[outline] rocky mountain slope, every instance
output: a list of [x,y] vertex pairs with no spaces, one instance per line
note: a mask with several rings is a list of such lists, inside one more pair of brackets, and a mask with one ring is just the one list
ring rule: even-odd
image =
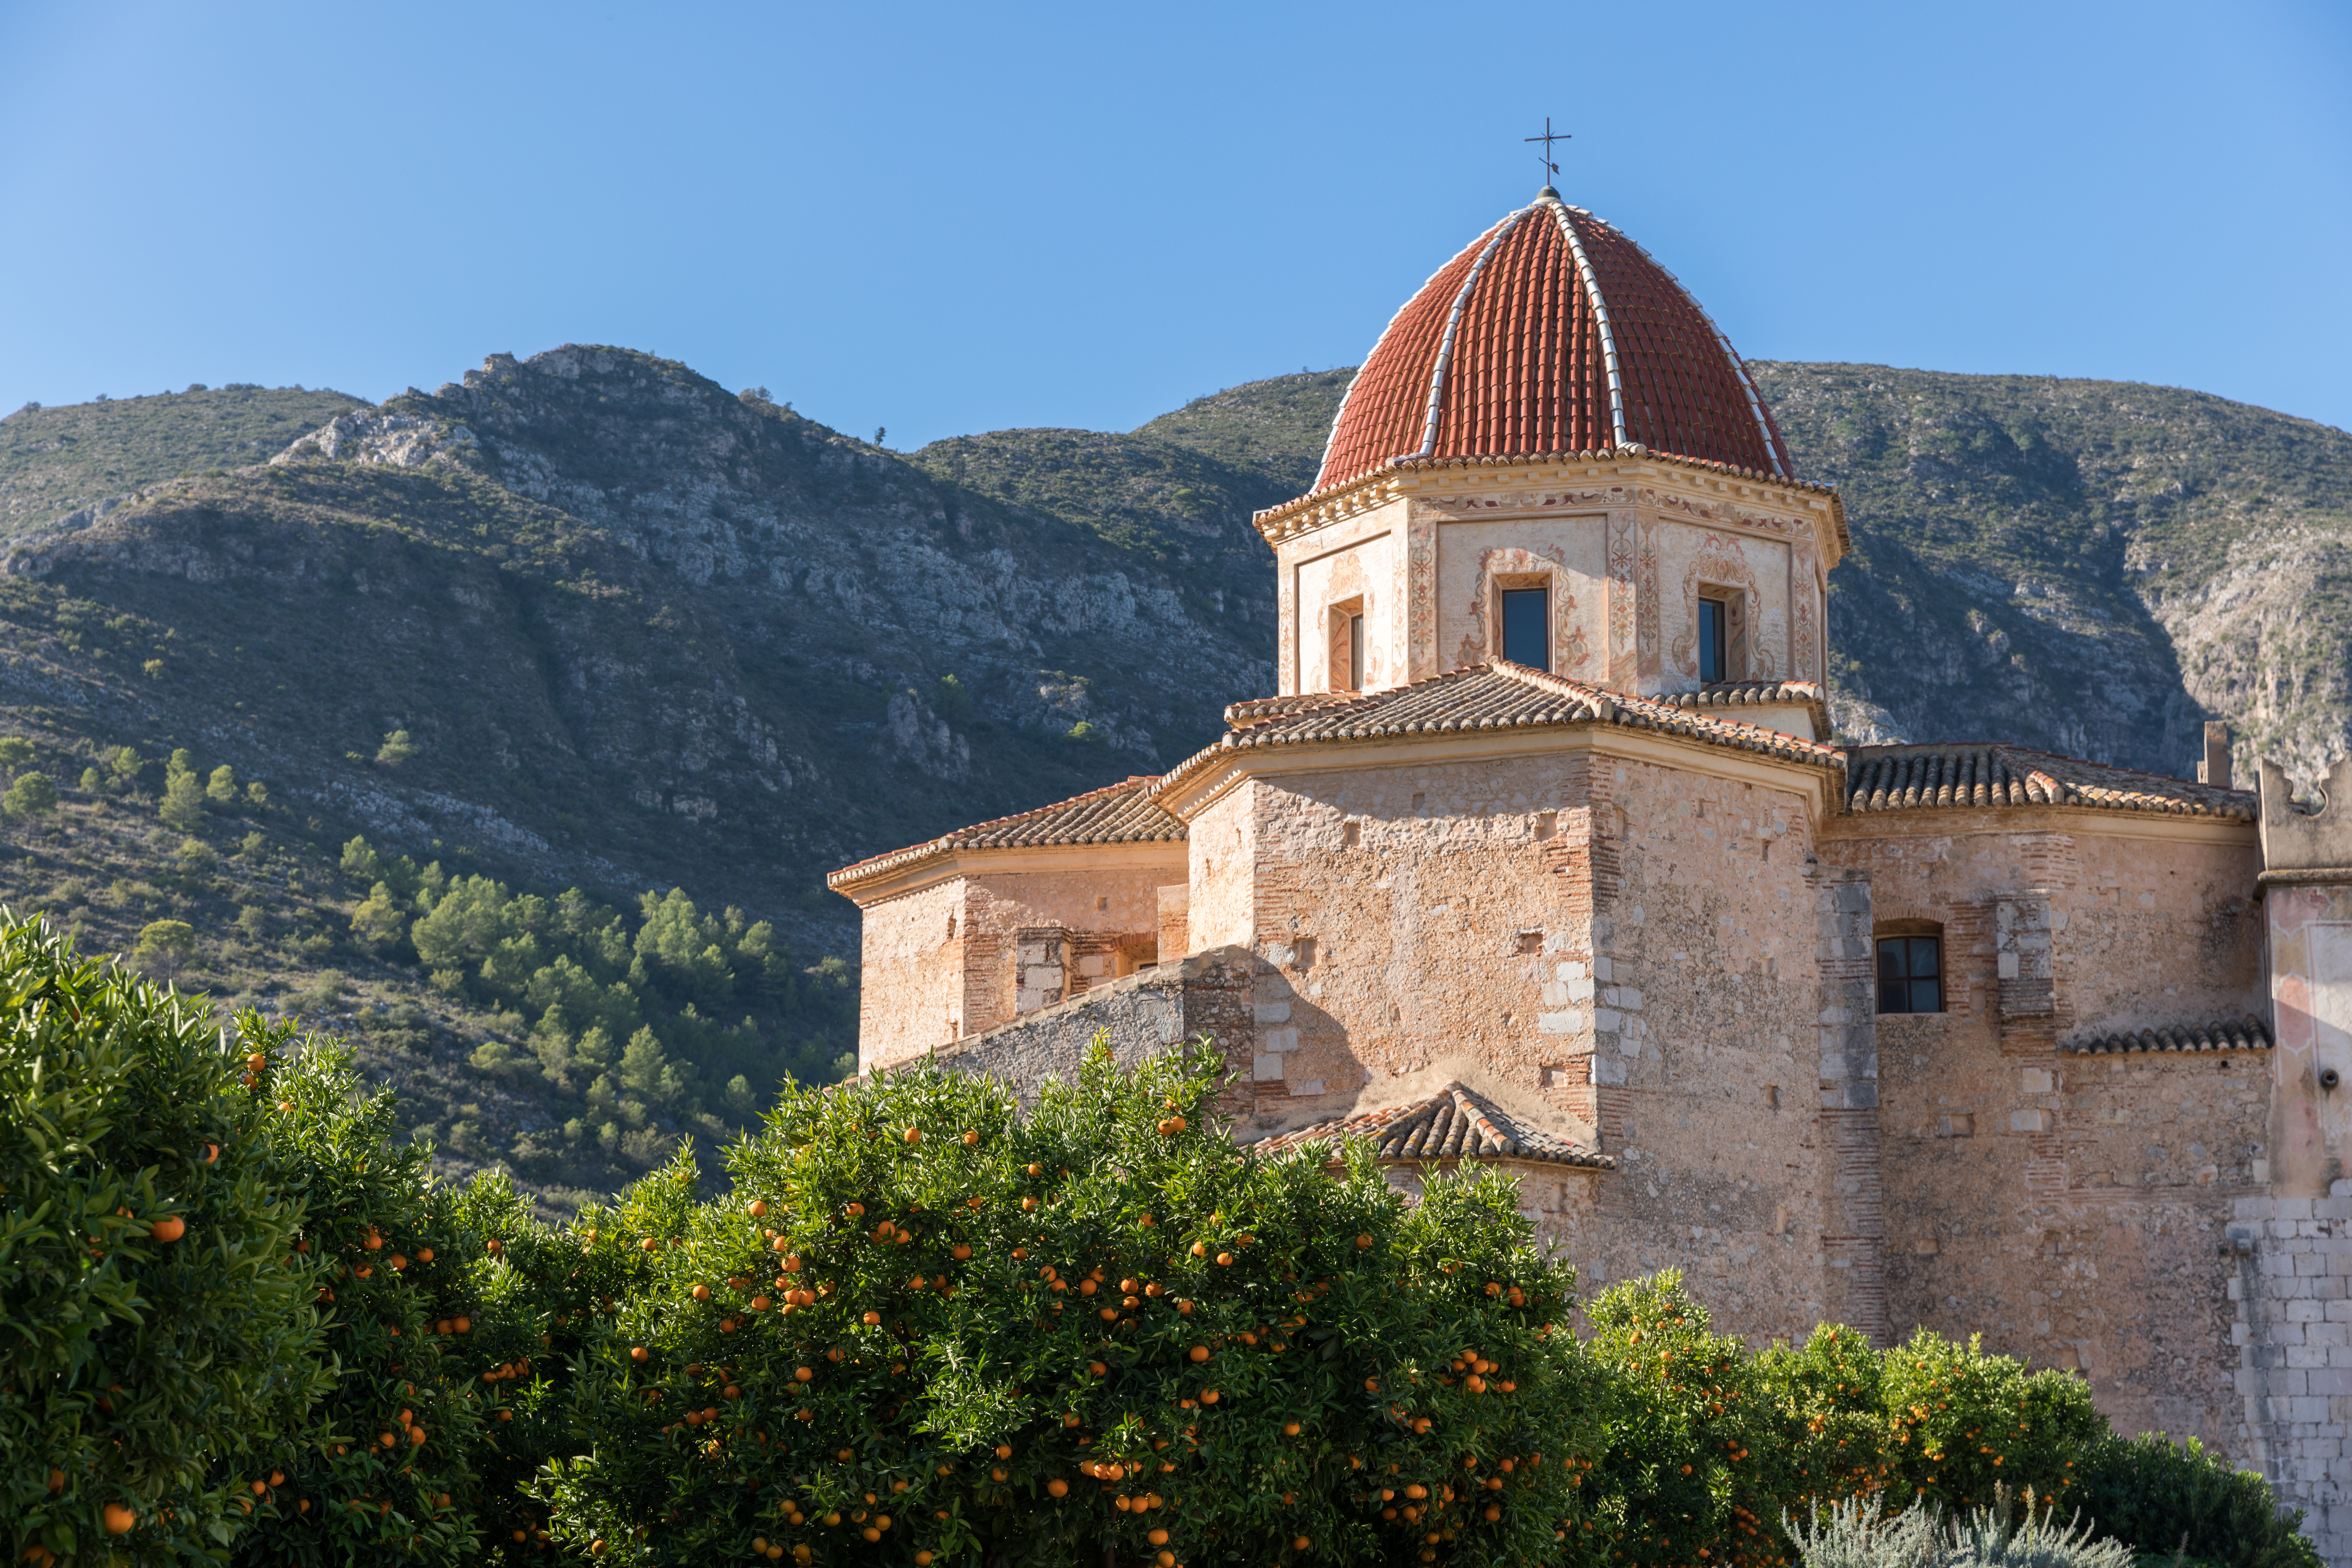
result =
[[2216,716],[2232,723],[2241,777],[2259,754],[2308,779],[2346,751],[2352,722],[2347,650],[2352,648],[2352,433],[2201,394],[2137,384],[2019,376],[1967,376],[1859,365],[1760,363],[1754,367],[1802,470],[1843,489],[1858,549],[1834,578],[1830,621],[1837,721],[1857,738],[2004,739],[2186,777],[2193,773],[2200,721]]

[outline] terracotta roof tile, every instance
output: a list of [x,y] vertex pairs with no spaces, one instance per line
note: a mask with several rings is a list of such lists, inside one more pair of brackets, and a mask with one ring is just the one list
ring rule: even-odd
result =
[[1118,784],[1046,806],[968,826],[927,842],[855,863],[828,874],[827,885],[836,889],[928,859],[966,851],[1050,846],[1185,840],[1186,826],[1150,798],[1150,792],[1160,781],[1155,775],[1134,775]]
[[1507,216],[1438,270],[1389,322],[1342,403],[1315,488],[1318,492],[1404,458],[1439,459],[1647,448],[1784,479],[1794,472],[1784,443],[1738,354],[1679,282],[1626,235],[1547,189],[1534,203]]
[[1452,1159],[1518,1159],[1613,1170],[1616,1162],[1598,1150],[1551,1132],[1526,1126],[1486,1099],[1455,1080],[1424,1099],[1333,1120],[1262,1141],[1252,1147],[1265,1152],[1290,1152],[1310,1142],[1334,1142],[1346,1136],[1372,1140],[1380,1159],[1413,1162]]
[[1366,693],[1328,693],[1273,717],[1260,718],[1258,704],[1243,704],[1234,731],[1171,771],[1154,789],[1161,790],[1220,756],[1252,748],[1600,723],[1655,731],[1827,768],[1844,766],[1840,749],[1758,726],[1677,707],[1671,700],[1627,695],[1499,659],[1461,668],[1407,686]]
[[2199,1052],[2271,1049],[2275,1043],[2267,1022],[2251,1014],[2239,1019],[2195,1026],[2178,1026],[2080,1038],[2059,1044],[2059,1051],[2073,1054],[2110,1054],[2134,1052]]
[[2254,820],[2258,799],[2252,792],[2224,789],[2004,744],[1994,743],[1849,747],[1846,809],[1856,814],[1883,811],[2046,805]]
[[1694,692],[1664,695],[1657,700],[1676,707],[1699,710],[1777,706],[1803,706],[1811,713],[1816,735],[1826,735],[1831,730],[1824,689],[1815,682],[1801,681],[1709,682]]

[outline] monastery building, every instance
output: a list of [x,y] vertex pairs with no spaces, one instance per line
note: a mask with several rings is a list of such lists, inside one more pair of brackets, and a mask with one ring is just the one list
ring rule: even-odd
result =
[[1227,733],[1175,768],[850,866],[830,879],[863,910],[863,1069],[925,1060],[1028,1083],[1071,1068],[1097,1028],[1125,1060],[1206,1032],[1244,1078],[1231,1103],[1238,1137],[1276,1147],[1347,1130],[1374,1138],[1395,1181],[1473,1160],[1516,1172],[1528,1213],[1571,1255],[1588,1288],[1676,1267],[1725,1329],[1762,1343],[1842,1321],[1887,1343],[1920,1326],[2087,1378],[2118,1428],[2193,1436],[2274,1479],[2332,1563],[2352,1563],[2352,761],[2337,765],[2317,814],[2292,805],[2277,768],[2238,790],[2220,724],[2194,784],[2000,743],[1850,746],[1832,737],[1823,696],[1827,576],[1851,544],[1839,495],[1801,477],[1741,359],[1688,293],[1633,239],[1547,188],[1450,259],[1390,321],[1345,398],[1312,492],[1256,516],[1279,579],[1279,692],[1227,709]]

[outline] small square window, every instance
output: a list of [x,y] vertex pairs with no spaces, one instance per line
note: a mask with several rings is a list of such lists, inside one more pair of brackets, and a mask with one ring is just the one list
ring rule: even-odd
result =
[[1912,935],[1883,937],[1877,940],[1878,989],[1877,1011],[1881,1014],[1941,1013],[1943,1009],[1939,937]]

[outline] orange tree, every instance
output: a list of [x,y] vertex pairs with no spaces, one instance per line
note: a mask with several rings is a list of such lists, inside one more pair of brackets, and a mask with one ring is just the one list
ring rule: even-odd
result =
[[100,1557],[107,1549],[139,1563],[220,1554],[256,1519],[255,1482],[267,1489],[267,1454],[325,1390],[316,1263],[295,1251],[303,1202],[285,1188],[268,1103],[254,1094],[243,1044],[224,1035],[205,1013],[110,964],[81,960],[40,921],[0,921],[0,1530],[9,1562]]
[[1360,1145],[1263,1159],[1235,1146],[1212,1112],[1223,1068],[1203,1045],[1119,1071],[1098,1042],[1074,1085],[1047,1084],[1025,1118],[1008,1091],[990,1080],[916,1070],[782,1100],[762,1134],[730,1148],[731,1197],[700,1205],[684,1162],[582,1220],[589,1252],[647,1272],[583,1342],[575,1397],[593,1448],[549,1464],[537,1484],[555,1537],[608,1563],[1536,1563],[1558,1558],[1600,1438],[1597,1380],[1567,1330],[1574,1276],[1536,1251],[1508,1181],[1433,1176],[1410,1207]]
[[315,1296],[330,1324],[326,1348],[339,1371],[331,1394],[266,1450],[268,1473],[254,1489],[264,1507],[258,1526],[237,1542],[236,1562],[259,1564],[339,1564],[394,1551],[420,1565],[469,1559],[476,1540],[473,1447],[483,1417],[475,1366],[485,1337],[447,1195],[434,1189],[426,1146],[391,1142],[399,1120],[393,1091],[364,1092],[346,1047],[296,1035],[249,1012],[236,1020],[252,1091],[269,1110],[283,1188],[305,1208],[297,1250],[322,1270]]
[[[1963,1346],[1921,1330],[1909,1342],[1885,1352],[1883,1405],[1890,1429],[1897,1502],[1926,1498],[1948,1509],[1990,1503],[1997,1484],[2006,1484],[2013,1496],[2031,1487],[2038,1498],[2070,1509],[2080,1500],[2075,1468],[2109,1432],[2083,1378],[2057,1370],[2032,1373],[2012,1358],[1985,1354],[1977,1337]],[[2172,1542],[2152,1542],[2149,1550],[2168,1550]]]
[[484,1531],[479,1550],[484,1561],[517,1563],[551,1552],[545,1507],[524,1488],[550,1461],[587,1448],[599,1439],[574,1420],[570,1371],[625,1298],[654,1272],[646,1254],[634,1247],[624,1253],[606,1209],[592,1205],[572,1226],[559,1230],[538,1221],[506,1174],[481,1175],[453,1197],[456,1223],[467,1238],[470,1289],[477,1307],[475,1336],[466,1344],[484,1403],[480,1436],[469,1455]]

